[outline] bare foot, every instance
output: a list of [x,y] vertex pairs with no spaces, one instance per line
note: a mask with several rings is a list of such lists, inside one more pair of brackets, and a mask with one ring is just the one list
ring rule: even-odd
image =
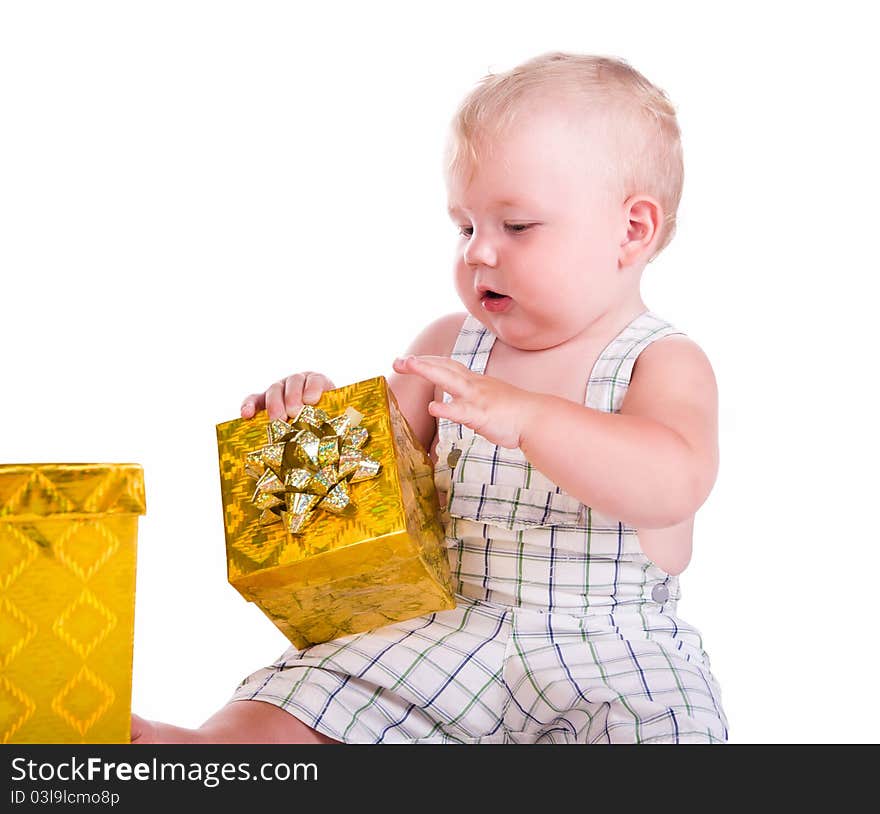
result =
[[133,713],[131,715],[131,728],[130,743],[156,743],[155,739],[154,726],[153,722],[146,720]]
[[131,717],[131,744],[197,743],[202,741],[199,731],[182,728],[159,722],[146,720],[132,712]]

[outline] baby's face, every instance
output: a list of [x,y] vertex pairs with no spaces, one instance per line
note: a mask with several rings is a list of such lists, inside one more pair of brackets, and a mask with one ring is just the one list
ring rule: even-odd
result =
[[616,201],[606,172],[610,159],[602,137],[582,121],[575,125],[562,107],[529,113],[519,120],[510,134],[493,142],[491,150],[484,150],[472,178],[452,177],[448,187],[450,216],[461,232],[455,258],[456,288],[466,308],[503,341],[515,347],[531,350],[553,347],[575,337],[608,312],[623,305],[632,295],[632,276],[618,272],[619,249],[626,235],[623,201]]

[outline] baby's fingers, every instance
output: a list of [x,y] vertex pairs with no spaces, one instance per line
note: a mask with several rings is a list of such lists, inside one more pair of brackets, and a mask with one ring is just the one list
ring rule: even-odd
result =
[[241,406],[241,416],[244,418],[251,418],[259,411],[265,408],[265,394],[262,393],[248,395],[244,400]]
[[[295,409],[295,404],[301,393],[303,379],[302,374],[295,374],[272,384],[265,392],[265,404],[267,415],[270,420],[286,418],[289,413]],[[294,397],[294,391],[299,394]]]
[[270,418],[283,418],[285,413],[290,417],[295,417],[304,404],[313,404],[317,402],[324,391],[334,389],[335,385],[324,375],[310,371],[290,375],[280,383],[283,387],[283,391],[279,389],[278,393],[274,392],[275,385],[267,391],[266,398],[267,411]]
[[263,393],[250,395],[243,402],[241,408],[242,417],[251,418],[260,410],[265,409],[269,419],[275,419],[295,416],[304,404],[313,404],[317,402],[324,391],[335,389],[335,384],[322,374],[309,371],[291,375],[274,383]]
[[307,372],[302,394],[302,399],[305,404],[315,404],[320,398],[324,391],[335,389],[335,385],[323,374],[311,372]]

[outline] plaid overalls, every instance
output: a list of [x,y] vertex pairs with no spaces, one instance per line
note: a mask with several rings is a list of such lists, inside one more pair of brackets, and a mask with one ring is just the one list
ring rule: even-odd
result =
[[[727,740],[727,725],[716,683],[698,632],[675,615],[680,584],[641,553],[636,530],[595,512],[561,490],[528,463],[520,450],[497,447],[465,426],[440,419],[435,476],[438,489],[449,494],[444,518],[457,608],[302,649],[289,648],[278,661],[246,678],[234,693],[233,700],[254,699],[276,704],[331,738],[354,743],[399,742],[489,743],[718,742]],[[680,331],[645,311],[618,334],[599,355],[588,382],[586,406],[606,412],[619,412],[637,355],[653,341]],[[495,337],[473,317],[467,316],[451,356],[479,374],[484,372]]]

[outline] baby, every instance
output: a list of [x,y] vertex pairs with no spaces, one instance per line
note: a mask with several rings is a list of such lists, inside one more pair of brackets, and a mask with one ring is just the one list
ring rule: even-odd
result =
[[[394,366],[389,382],[401,409],[434,462],[458,607],[285,654],[243,681],[228,704],[195,731],[133,717],[132,739],[143,742],[723,742],[728,734],[719,691],[698,631],[676,615],[680,574],[690,562],[694,514],[710,493],[718,468],[716,383],[709,361],[696,344],[645,307],[640,294],[641,272],[672,238],[682,184],[682,155],[675,113],[665,94],[621,60],[552,52],[485,79],[465,98],[451,125],[446,176],[450,217],[459,230],[454,282],[466,312],[444,316],[426,327]],[[325,376],[311,371],[289,376],[243,401],[243,418],[265,408],[270,418],[291,416],[335,385]]]

